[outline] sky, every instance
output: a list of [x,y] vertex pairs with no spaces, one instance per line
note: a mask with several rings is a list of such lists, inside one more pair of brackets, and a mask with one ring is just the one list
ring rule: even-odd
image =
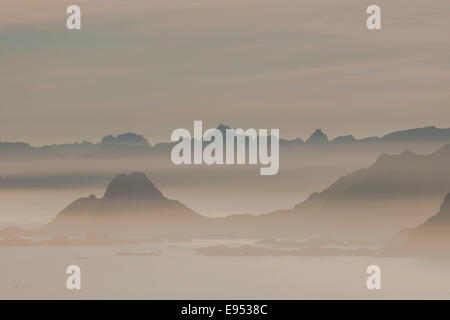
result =
[[[38,0],[2,0],[0,15],[0,141],[24,141],[37,145],[87,140],[96,142],[106,135],[132,131],[146,136],[152,143],[170,140],[171,132],[178,127],[193,130],[193,120],[201,120],[209,127],[215,127],[220,123],[243,128],[280,128],[280,137],[305,139],[317,128],[321,128],[331,137],[348,134],[360,137],[385,134],[395,130],[427,126],[450,127],[450,42],[448,37],[450,5],[448,0],[421,1],[415,0],[377,1],[382,13],[382,30],[370,31],[366,28],[366,8],[374,1],[344,0],[164,0],[98,0],[94,1]],[[82,31],[66,30],[66,6],[77,3],[82,9]]]

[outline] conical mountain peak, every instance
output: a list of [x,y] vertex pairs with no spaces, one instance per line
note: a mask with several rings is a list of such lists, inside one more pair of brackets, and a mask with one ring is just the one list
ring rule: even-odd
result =
[[326,134],[325,135],[321,129],[316,129],[306,142],[308,144],[319,144],[328,143],[329,141],[329,140]]
[[146,176],[143,172],[134,172],[130,174],[121,174],[115,177],[108,186],[103,198],[103,199],[108,200],[140,199],[144,200],[146,199],[165,198],[162,194],[153,184]]
[[222,132],[223,136],[224,135],[226,134],[226,130],[229,129],[231,129],[231,127],[227,125],[221,124],[219,124],[219,125],[216,129]]

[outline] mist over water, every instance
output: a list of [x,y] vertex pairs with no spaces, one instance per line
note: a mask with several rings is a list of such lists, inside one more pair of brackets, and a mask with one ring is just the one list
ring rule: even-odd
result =
[[[190,243],[130,245],[106,247],[74,247],[0,248],[2,281],[0,285],[0,294],[7,299],[19,298],[32,299],[172,299],[450,299],[450,260],[434,260],[415,258],[322,257],[267,256],[257,257],[214,257],[195,254],[192,248],[219,243],[244,244],[249,240],[203,240]],[[81,267],[83,279],[81,291],[68,291],[65,286],[65,268],[70,264],[76,264]],[[376,263],[382,268],[382,290],[368,291],[365,285],[367,266]],[[126,253],[142,253],[161,252],[157,255],[116,255]],[[27,266],[33,263],[33,273]]]
[[[380,30],[372,30],[366,22],[368,5],[354,0],[303,1],[293,0],[76,0],[80,15],[69,16],[66,0],[2,0],[0,23],[0,299],[386,299],[450,299],[450,121],[449,24],[450,0],[378,0]],[[261,153],[254,165],[175,165],[171,160],[171,133],[186,127],[201,147],[211,146],[194,133],[206,128],[229,129],[267,128],[281,139],[269,141],[279,153],[279,170],[276,175],[261,176]],[[66,267],[81,266],[82,290],[68,290]],[[373,265],[381,270],[381,290],[368,290],[366,267]],[[195,129],[197,120],[205,127]]]

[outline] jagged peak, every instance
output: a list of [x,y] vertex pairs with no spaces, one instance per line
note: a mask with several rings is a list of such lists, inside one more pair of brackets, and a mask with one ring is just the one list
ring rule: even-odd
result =
[[329,140],[326,134],[323,133],[322,129],[316,129],[311,136],[307,139],[306,143],[309,144],[313,144],[328,143],[329,141]]
[[231,129],[231,127],[227,125],[221,124],[219,124],[216,129],[217,129],[223,132],[227,129]]

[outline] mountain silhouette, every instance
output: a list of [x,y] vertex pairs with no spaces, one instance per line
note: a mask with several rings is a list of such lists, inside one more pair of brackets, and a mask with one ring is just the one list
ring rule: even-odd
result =
[[316,202],[355,200],[389,198],[401,196],[419,196],[443,194],[450,188],[450,170],[447,169],[450,162],[450,145],[447,145],[433,153],[428,155],[420,155],[409,151],[405,151],[398,155],[381,154],[374,164],[367,169],[360,170],[340,178],[327,189],[319,193],[314,194],[304,203],[299,205],[299,207]]
[[[440,208],[440,210],[438,214],[428,219],[425,223],[420,226],[422,227],[426,227],[443,226],[450,227],[450,194],[449,192],[444,200]],[[449,235],[450,237],[450,232]]]
[[23,158],[27,159],[32,157],[37,158],[53,157],[57,157],[60,155],[50,150],[43,147],[38,148],[34,147],[27,143],[21,142],[4,142],[0,141],[0,155],[2,159],[9,158]]
[[98,198],[94,195],[76,200],[60,212],[52,222],[47,226],[52,229],[60,227],[87,227],[92,221],[100,218],[102,227],[106,227],[110,224],[116,222],[114,219],[119,217],[122,222],[128,223],[127,219],[130,218],[134,224],[139,224],[150,221],[154,223],[169,220],[182,223],[188,220],[196,221],[202,217],[178,201],[169,199],[164,196],[142,172],[134,172],[130,174],[120,174],[113,179],[108,186],[102,198]]
[[431,126],[411,129],[393,132],[385,135],[380,138],[381,141],[386,142],[399,142],[422,141],[429,141],[436,140],[445,141],[449,141],[450,137],[450,128],[446,129],[442,129]]
[[220,131],[224,137],[226,135],[226,131],[227,129],[231,129],[231,127],[227,125],[221,124],[219,124],[219,125],[216,129]]
[[426,220],[425,222],[416,228],[412,234],[412,238],[417,238],[422,236],[427,233],[432,233],[430,234],[436,235],[436,231],[444,231],[444,233],[450,240],[450,193],[448,193],[441,205],[439,212],[435,215]]
[[124,145],[142,147],[150,147],[150,143],[141,135],[129,132],[129,133],[120,134],[116,136],[110,135],[103,137],[101,144],[109,144]]
[[435,255],[439,256],[444,255],[450,255],[448,248],[450,245],[450,193],[448,193],[445,198],[440,207],[439,212],[414,229],[408,231],[408,236],[400,243],[400,247],[410,252],[417,253],[423,255]]
[[90,158],[124,158],[138,156],[136,157],[145,156],[151,156],[153,149],[149,146],[141,146],[124,144],[108,143],[103,144],[99,144],[97,148],[92,152],[86,153],[81,156],[87,159]]
[[344,135],[346,136],[341,136],[337,137],[331,141],[331,143],[338,144],[353,144],[358,142],[358,140],[352,135]]
[[151,154],[152,147],[148,141],[141,135],[130,132],[128,133],[120,134],[116,136],[110,135],[103,137],[101,142],[95,145],[96,147],[93,151],[83,154],[84,157],[89,158],[119,158],[137,156],[146,156]]
[[132,200],[147,201],[162,201],[167,200],[146,176],[143,172],[134,172],[128,175],[124,174],[120,174],[111,181],[104,194],[103,200],[121,201],[125,200],[128,201]]
[[[108,135],[102,138],[101,142],[96,143],[87,141],[65,144],[57,144],[35,147],[23,142],[0,142],[0,155],[11,158],[16,157],[20,158],[43,157],[57,157],[61,155],[69,156],[106,157],[118,157],[138,155],[150,155],[152,150],[156,155],[169,152],[173,143],[161,142],[151,146],[147,139],[141,135],[131,132],[116,135]],[[402,148],[414,148],[418,147],[423,148],[425,144],[429,145],[428,151],[432,148],[436,148],[450,142],[450,128],[437,128],[433,126],[410,129],[392,132],[380,137],[375,136],[358,139],[351,135],[338,136],[330,141],[327,136],[321,129],[315,130],[305,143],[301,138],[287,140],[280,137],[279,141],[281,146],[302,148],[305,145],[320,146],[325,149],[337,145],[341,146],[350,145],[356,148],[361,147],[365,147],[374,148],[378,146],[390,152],[396,152]],[[231,126],[220,124],[217,128],[223,133]],[[392,148],[397,145],[399,148]]]
[[450,143],[450,128],[437,128],[433,126],[395,131],[380,137],[368,137],[360,139],[357,139],[350,135],[343,136],[339,136],[333,139],[331,143],[341,144],[346,143],[351,144],[358,143],[359,145],[364,144],[374,145],[375,144],[381,145],[392,144],[396,144],[411,145],[423,143]]
[[325,135],[321,129],[316,129],[312,135],[306,140],[306,144],[325,144],[329,142],[329,140],[326,134]]
[[321,192],[313,193],[304,201],[297,205],[293,209],[276,211],[256,218],[262,221],[268,221],[272,226],[283,219],[297,226],[297,232],[313,232],[315,236],[334,236],[339,237],[346,234],[352,234],[355,238],[375,236],[384,237],[391,236],[402,229],[418,225],[431,216],[429,211],[450,189],[450,171],[448,167],[450,160],[450,144],[431,154],[421,155],[406,151],[398,155],[381,155],[373,165],[366,169],[362,169],[342,177]]

